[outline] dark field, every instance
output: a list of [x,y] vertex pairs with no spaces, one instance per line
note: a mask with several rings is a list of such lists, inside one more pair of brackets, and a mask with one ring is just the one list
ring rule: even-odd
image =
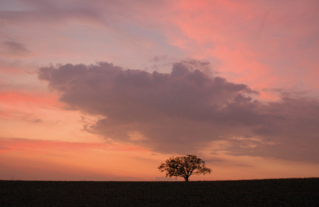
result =
[[309,178],[307,179],[281,179],[237,181],[217,181],[195,182],[183,183],[185,182],[86,182],[26,181],[0,181],[0,207],[9,206],[319,206],[319,178]]

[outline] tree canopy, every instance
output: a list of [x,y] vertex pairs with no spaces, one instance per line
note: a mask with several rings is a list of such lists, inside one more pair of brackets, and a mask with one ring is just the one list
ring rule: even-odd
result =
[[193,173],[198,175],[201,174],[211,173],[211,169],[206,167],[205,165],[205,161],[199,158],[195,155],[193,155],[189,154],[189,155],[181,157],[172,157],[168,159],[157,168],[162,172],[166,171],[166,177],[183,177],[187,183],[189,177],[193,174]]

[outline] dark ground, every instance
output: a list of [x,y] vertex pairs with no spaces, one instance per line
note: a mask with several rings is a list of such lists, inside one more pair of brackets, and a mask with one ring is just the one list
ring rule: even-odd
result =
[[308,178],[306,179],[282,179],[260,180],[232,181],[217,181],[195,182],[183,183],[185,182],[84,182],[36,181],[0,181],[0,207],[13,206],[184,206],[285,206],[319,206],[319,178]]

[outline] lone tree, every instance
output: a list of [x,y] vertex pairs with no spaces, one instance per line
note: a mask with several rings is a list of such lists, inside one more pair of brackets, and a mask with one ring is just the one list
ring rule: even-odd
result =
[[189,153],[189,155],[182,157],[172,157],[168,159],[157,168],[162,172],[166,171],[166,177],[183,177],[185,180],[185,182],[188,182],[188,178],[193,174],[193,172],[198,175],[198,174],[202,174],[211,173],[211,169],[206,167],[205,165],[205,161],[199,158],[195,155],[190,155]]

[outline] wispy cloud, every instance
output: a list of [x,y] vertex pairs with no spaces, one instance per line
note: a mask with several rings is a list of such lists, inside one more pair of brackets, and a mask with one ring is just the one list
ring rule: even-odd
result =
[[23,56],[21,57],[28,55],[30,53],[32,53],[22,44],[17,42],[9,41],[5,41],[1,44],[2,46],[0,50],[0,56],[19,56],[17,57]]
[[107,143],[91,143],[71,142],[59,141],[39,140],[35,140],[19,138],[6,138],[0,137],[0,141],[1,145],[0,152],[11,151],[19,151],[24,152],[28,154],[39,154],[54,153],[58,154],[58,151],[64,151],[69,153],[72,151],[88,151],[93,150],[114,151],[140,151],[145,152],[148,150],[141,147],[135,146],[124,145]]

